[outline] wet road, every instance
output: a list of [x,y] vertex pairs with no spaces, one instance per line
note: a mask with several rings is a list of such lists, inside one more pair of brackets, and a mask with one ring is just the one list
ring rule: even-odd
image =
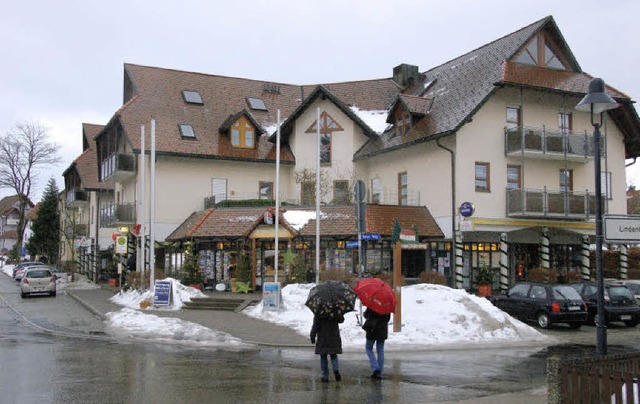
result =
[[[280,402],[332,403],[347,402],[381,403],[386,402],[442,402],[537,388],[545,384],[546,359],[550,354],[577,355],[593,350],[595,331],[594,327],[585,327],[577,332],[561,329],[553,330],[548,333],[570,344],[546,348],[517,348],[444,350],[428,352],[387,352],[386,370],[387,378],[380,383],[370,381],[368,362],[364,353],[346,353],[340,356],[342,383],[320,384],[318,358],[309,350],[285,349],[255,349],[236,351],[189,348],[101,338],[102,322],[61,291],[56,298],[43,297],[20,299],[17,287],[8,277],[0,276],[0,388],[3,403],[105,403],[245,402],[249,403]],[[638,331],[621,328],[610,331],[611,339],[625,342],[611,347],[610,351],[638,349]],[[88,338],[69,338],[39,332],[38,326],[55,329],[63,334],[70,330],[83,330]],[[33,324],[23,323],[9,305],[25,315]]]

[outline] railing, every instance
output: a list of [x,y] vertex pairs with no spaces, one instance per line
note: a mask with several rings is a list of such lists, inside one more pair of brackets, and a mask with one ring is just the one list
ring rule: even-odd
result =
[[637,403],[640,380],[640,352],[574,359],[562,359],[558,357],[552,357],[547,360],[547,371],[548,403],[556,404],[563,403]]
[[84,205],[88,203],[88,193],[84,190],[72,188],[66,192],[66,199],[67,205],[71,207],[74,206]]
[[[588,220],[595,216],[596,197],[594,193],[582,192],[584,193],[569,191],[565,192],[560,190],[551,191],[545,188],[541,189],[510,189],[506,190],[506,210],[507,216],[514,217],[543,217],[577,219]],[[602,212],[605,212],[604,198],[602,198]]]
[[129,178],[135,174],[135,158],[133,154],[113,153],[101,162],[100,180],[104,181],[108,179],[112,179],[115,181],[122,181]]
[[108,204],[101,207],[100,212],[100,227],[111,227],[123,224],[132,224],[136,222],[135,215],[135,205],[132,203],[118,205],[114,204]]
[[557,130],[550,130],[546,128],[530,127],[510,127],[505,128],[505,151],[506,155],[511,156],[523,155],[531,157],[557,159],[561,159],[565,158],[576,161],[580,160],[587,161],[594,158],[594,153],[593,136],[586,134],[577,134],[570,132],[564,132]]
[[[276,202],[272,199],[268,199],[256,192],[247,192],[243,193],[237,192],[204,197],[203,205],[205,210],[213,207],[232,206],[238,206],[239,201],[246,201],[246,206],[273,206]],[[397,192],[384,191],[374,194],[369,192],[366,198],[367,203],[375,204],[400,205]],[[297,197],[283,196],[280,199],[280,203],[285,205],[308,206],[315,206],[315,199],[303,200]],[[324,204],[335,205],[348,205],[352,204],[354,200],[353,196],[349,193],[348,197],[343,194],[334,199]],[[420,206],[420,193],[416,191],[408,191],[406,197],[406,206]]]

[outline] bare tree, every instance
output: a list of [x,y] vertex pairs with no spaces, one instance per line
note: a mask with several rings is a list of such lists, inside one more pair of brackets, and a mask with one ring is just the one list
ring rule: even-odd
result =
[[41,168],[50,168],[61,161],[58,155],[59,146],[50,142],[47,130],[40,122],[23,122],[15,125],[15,127],[0,138],[0,189],[7,188],[12,189],[19,196],[19,221],[17,229],[18,241],[15,248],[19,249],[24,233],[26,207],[31,194],[32,186],[37,183],[37,174]]

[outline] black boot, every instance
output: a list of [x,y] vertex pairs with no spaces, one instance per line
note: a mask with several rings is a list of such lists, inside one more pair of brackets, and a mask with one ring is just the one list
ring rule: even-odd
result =
[[371,378],[373,380],[381,380],[382,378],[380,370],[376,370],[372,373]]
[[334,371],[335,379],[338,382],[340,382],[342,379],[340,374],[339,371]]

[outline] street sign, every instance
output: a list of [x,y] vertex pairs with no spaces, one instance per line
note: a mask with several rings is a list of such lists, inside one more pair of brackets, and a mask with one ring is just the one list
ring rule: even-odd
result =
[[475,210],[474,205],[470,202],[463,202],[460,206],[459,210],[461,215],[464,217],[468,217],[472,216]]
[[172,290],[172,285],[171,281],[159,280],[155,281],[154,298],[154,305],[159,306],[159,305],[166,306],[170,305]]
[[346,241],[345,245],[347,249],[353,249],[358,248],[358,241]]
[[26,254],[26,248],[24,247],[20,247],[19,252],[19,253],[21,256],[25,256]]
[[604,241],[608,243],[631,243],[633,244],[640,243],[640,216],[610,215],[606,215],[603,217]]
[[118,254],[127,254],[127,236],[119,235],[116,238],[116,251],[114,251]]
[[361,240],[364,241],[378,241],[382,238],[381,237],[379,233],[365,233],[361,235]]

